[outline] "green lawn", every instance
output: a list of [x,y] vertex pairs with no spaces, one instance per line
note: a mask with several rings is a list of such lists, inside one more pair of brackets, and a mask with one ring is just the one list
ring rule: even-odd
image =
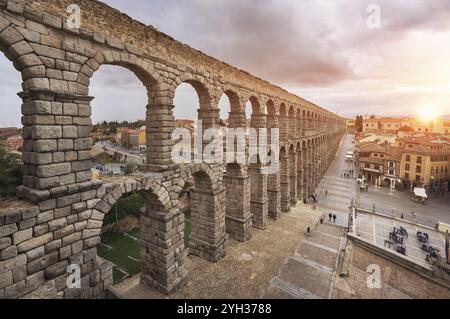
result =
[[[103,245],[98,245],[98,252],[99,256],[114,263],[119,268],[124,270],[132,276],[138,274],[141,270],[140,262],[130,259],[129,256],[140,261],[140,251],[139,242],[134,240],[123,233],[114,233],[110,232],[102,235],[102,243],[112,247],[112,250]],[[186,247],[188,240],[191,230],[191,220],[187,217],[186,217],[184,238]],[[114,267],[113,272],[114,284],[118,284],[123,280],[124,274]],[[127,233],[130,236],[139,239],[139,226]]]
[[[139,242],[123,234],[109,233],[102,235],[102,243],[112,247],[112,250],[103,245],[99,245],[98,252],[99,256],[114,263],[116,265],[128,273],[132,276],[139,273],[141,270],[140,263],[128,257],[131,257],[140,260],[140,251]],[[114,267],[113,277],[114,275],[114,285],[120,282],[125,275]],[[135,228],[134,230],[128,233],[131,237],[139,238],[139,229]]]

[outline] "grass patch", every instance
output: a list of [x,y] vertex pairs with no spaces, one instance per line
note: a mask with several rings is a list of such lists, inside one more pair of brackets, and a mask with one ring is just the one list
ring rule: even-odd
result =
[[[103,245],[98,245],[98,255],[103,258],[114,263],[113,273],[114,285],[119,283],[123,280],[124,274],[117,269],[117,267],[124,270],[132,276],[133,276],[141,272],[141,263],[129,258],[130,257],[140,260],[140,243],[129,237],[130,236],[139,239],[140,233],[139,227],[137,227],[127,233],[123,233],[109,232],[102,235],[102,241]],[[185,223],[184,240],[186,248],[188,245],[188,241],[192,226],[190,217],[186,216]],[[109,250],[105,245],[113,247]]]
[[[141,272],[141,268],[140,262],[134,260],[129,258],[130,257],[140,260],[140,251],[139,242],[129,237],[124,233],[116,233],[110,232],[102,235],[102,243],[112,247],[112,250],[103,245],[99,245],[98,250],[99,256],[114,263],[118,267],[133,276]],[[124,275],[114,267],[113,274],[114,280],[114,284],[121,282]],[[135,237],[135,234],[139,234],[138,228],[136,228],[128,235]]]

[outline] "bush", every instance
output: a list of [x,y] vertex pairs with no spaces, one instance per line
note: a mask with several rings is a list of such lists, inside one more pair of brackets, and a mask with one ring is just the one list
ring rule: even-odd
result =
[[0,198],[8,198],[16,196],[16,188],[22,184],[23,175],[22,168],[21,160],[19,155],[12,153],[8,152],[3,146],[0,146]]

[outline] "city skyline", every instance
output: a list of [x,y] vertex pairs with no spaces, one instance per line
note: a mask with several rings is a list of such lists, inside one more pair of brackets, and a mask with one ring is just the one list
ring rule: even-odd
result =
[[[438,1],[431,3],[404,1],[378,1],[380,12],[380,29],[370,29],[366,24],[371,15],[369,1],[343,6],[322,1],[262,1],[256,9],[250,1],[242,1],[237,4],[219,0],[207,2],[201,1],[140,1],[126,2],[115,0],[105,2],[203,52],[272,82],[304,98],[344,117],[353,117],[358,114],[371,114],[409,116],[431,110],[438,115],[447,115],[450,104],[450,75],[445,71],[450,65],[447,58],[450,53],[450,44],[446,40],[450,34],[450,11],[448,2]],[[96,97],[93,103],[94,121],[126,118],[130,120],[140,118],[145,111],[146,93],[137,79],[128,70],[118,67],[98,71],[93,77],[90,94]],[[9,61],[4,56],[0,60],[0,70],[2,74],[0,96],[3,106],[2,126],[20,123],[20,100],[15,94],[20,88],[21,80]],[[184,87],[177,90],[175,115],[179,118],[196,118],[197,97],[192,88]],[[221,103],[221,116],[226,118],[226,103]],[[129,101],[125,110],[120,101],[125,98]],[[102,118],[96,118],[95,113],[104,114]],[[103,95],[111,99],[103,101]]]

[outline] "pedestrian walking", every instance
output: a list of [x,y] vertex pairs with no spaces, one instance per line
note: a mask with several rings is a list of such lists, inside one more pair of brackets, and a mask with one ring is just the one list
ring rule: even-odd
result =
[[305,206],[307,202],[306,199],[306,198],[303,198],[303,202]]
[[402,213],[401,215],[401,219],[404,219],[404,215]]
[[336,223],[336,218],[337,218],[336,214],[333,214],[333,222]]
[[323,224],[324,220],[322,217],[320,220],[320,224]]
[[327,198],[328,194],[328,190],[326,190],[325,194],[325,198]]
[[329,218],[330,223],[333,216],[330,212],[328,216]]
[[306,232],[307,237],[311,236],[310,235],[310,228],[308,225]]

